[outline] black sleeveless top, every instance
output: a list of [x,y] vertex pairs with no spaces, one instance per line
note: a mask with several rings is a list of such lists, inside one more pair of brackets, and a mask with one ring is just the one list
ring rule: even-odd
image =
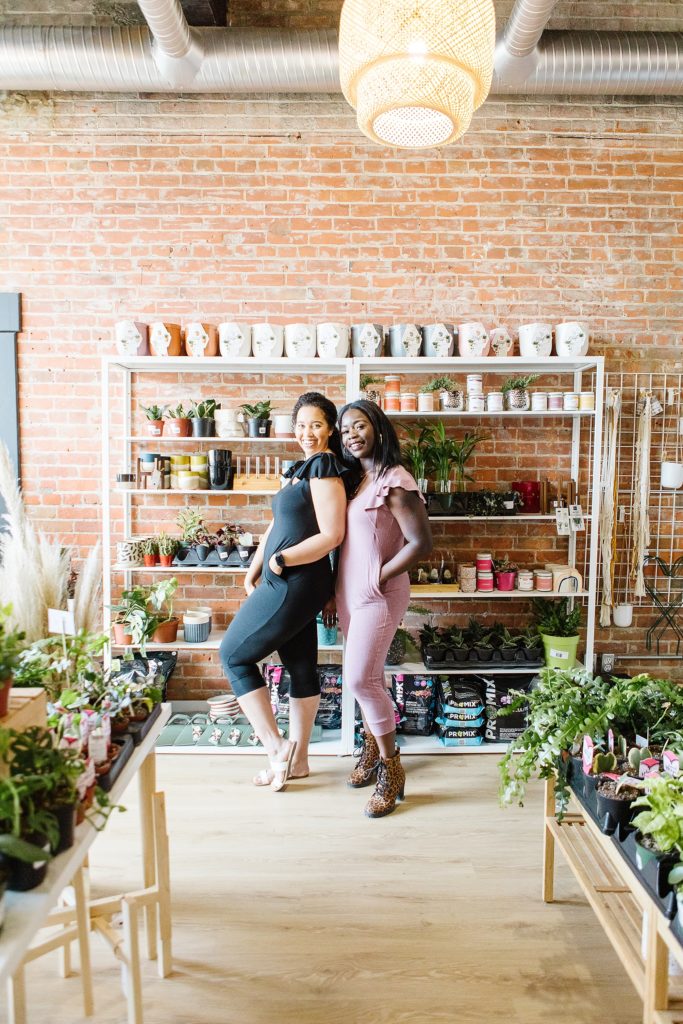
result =
[[[341,478],[350,471],[333,453],[323,452],[297,462],[284,474],[287,479],[298,479],[301,483],[292,483],[282,488],[272,500],[273,526],[267,540],[264,555],[264,573],[272,555],[283,549],[289,548],[319,533],[320,529],[315,513],[310,487],[310,480],[316,478]],[[328,555],[313,563],[285,568],[283,577],[288,580],[304,575],[331,579],[331,567]]]

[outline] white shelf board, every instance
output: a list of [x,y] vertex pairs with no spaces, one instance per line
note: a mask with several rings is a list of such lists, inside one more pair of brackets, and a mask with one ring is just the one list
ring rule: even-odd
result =
[[454,585],[426,584],[428,585],[413,585],[410,589],[410,596],[415,598],[456,600],[465,599],[489,600],[508,599],[530,599],[536,597],[561,597],[584,598],[589,596],[586,591],[573,592],[559,591],[521,591],[517,590],[509,591],[477,591],[473,593],[465,593],[454,589]]
[[531,667],[518,664],[511,668],[502,668],[500,663],[483,662],[476,664],[468,662],[455,666],[451,669],[440,669],[428,668],[421,662],[408,662],[395,666],[385,665],[385,674],[443,675],[476,674],[516,675],[540,672],[540,667]]
[[179,489],[171,488],[167,489],[125,488],[120,490],[115,488],[114,493],[123,495],[130,494],[158,495],[167,496],[176,494],[189,495],[215,496],[220,497],[239,495],[258,496],[272,496],[280,492],[273,490],[258,490],[244,489],[222,490],[200,489]]
[[[208,651],[218,650],[226,631],[212,631],[206,641],[199,643],[189,643],[184,640],[182,627],[179,627],[177,642],[171,643],[156,643],[151,640],[147,641],[147,648],[154,650],[198,650]],[[344,647],[340,644],[318,648],[319,652],[332,651],[342,651]],[[112,649],[139,649],[139,644],[124,645],[111,643]]]
[[[236,756],[241,755],[267,757],[263,746],[231,746],[191,745],[171,746],[158,746],[154,749],[157,754],[192,755]],[[309,750],[309,756],[340,756],[341,730],[330,730],[323,733],[323,739],[310,745]],[[295,784],[297,780],[291,780],[291,785]]]
[[103,359],[111,366],[116,366],[133,371],[150,372],[166,372],[228,373],[239,371],[250,373],[271,373],[302,372],[335,374],[344,374],[350,359],[303,359],[286,357],[274,358],[263,358],[255,356],[226,358],[220,356],[203,358],[182,356],[169,358],[150,356],[134,356],[111,355]]
[[156,443],[170,444],[181,443],[204,444],[239,443],[239,442],[260,444],[277,443],[297,443],[295,437],[251,437],[244,435],[225,437],[214,436],[210,437],[196,437],[192,436],[180,437],[163,434],[159,436],[134,435],[128,436],[123,440],[133,443]]
[[423,736],[406,735],[398,733],[396,741],[402,755],[433,754],[449,755],[488,754],[504,754],[508,748],[507,744],[499,743],[484,742],[477,746],[453,746],[447,747],[441,743],[437,735]]
[[571,373],[592,370],[604,364],[604,357],[587,355],[583,357],[567,359],[555,356],[545,357],[494,357],[468,358],[457,356],[442,358],[429,358],[422,356],[410,358],[379,357],[356,360],[361,372],[397,372],[415,374],[442,370],[449,373],[460,372],[502,372],[511,374],[517,371],[545,373]]
[[116,563],[112,565],[112,571],[123,572],[144,573],[179,574],[190,574],[194,573],[235,575],[246,574],[247,568],[243,567],[221,566],[169,566],[171,567],[157,565],[152,567],[146,566],[133,566]]
[[[449,522],[466,521],[489,522],[501,522],[530,521],[535,522],[550,521],[555,522],[557,517],[553,514],[519,514],[507,516],[471,516],[467,515],[461,516],[428,516],[429,520],[435,522]],[[584,513],[583,516],[584,520],[590,520],[591,516]]]
[[579,410],[573,411],[557,410],[536,412],[531,410],[523,411],[501,411],[495,412],[486,410],[477,412],[471,411],[455,411],[443,410],[436,412],[419,412],[415,411],[407,412],[390,411],[386,412],[387,418],[403,420],[430,419],[442,420],[447,419],[475,418],[532,419],[547,417],[573,419],[579,417],[593,417],[595,414],[594,410]]

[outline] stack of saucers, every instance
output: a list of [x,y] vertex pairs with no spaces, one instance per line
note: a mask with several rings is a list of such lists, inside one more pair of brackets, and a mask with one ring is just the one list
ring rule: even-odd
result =
[[212,697],[207,700],[209,707],[209,715],[212,721],[224,716],[236,717],[241,712],[237,700],[233,694],[223,694]]

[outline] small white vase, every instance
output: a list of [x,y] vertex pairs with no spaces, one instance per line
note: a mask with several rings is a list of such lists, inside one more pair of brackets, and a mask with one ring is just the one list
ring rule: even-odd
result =
[[284,348],[284,332],[282,326],[269,323],[261,323],[252,325],[252,349],[254,357],[269,358],[277,358],[282,357]]
[[662,488],[677,489],[683,485],[683,463],[668,461],[662,461],[661,466],[660,482]]
[[613,607],[613,621],[615,626],[622,628],[627,628],[632,625],[633,617],[633,605],[628,603],[623,603]]
[[342,323],[324,323],[317,325],[317,348],[318,356],[325,359],[338,358],[345,358],[349,355],[350,345],[350,336],[349,327]]
[[588,328],[585,324],[578,322],[564,322],[557,325],[555,329],[555,350],[558,357],[568,358],[584,356],[588,352],[589,340]]
[[552,325],[543,323],[533,323],[520,326],[519,331],[520,356],[533,358],[550,356],[552,351]]
[[490,345],[489,336],[484,325],[479,322],[468,322],[458,325],[458,351],[461,357],[486,357],[489,353]]
[[251,356],[251,329],[250,325],[231,322],[223,322],[218,325],[220,354],[225,358],[246,357]]

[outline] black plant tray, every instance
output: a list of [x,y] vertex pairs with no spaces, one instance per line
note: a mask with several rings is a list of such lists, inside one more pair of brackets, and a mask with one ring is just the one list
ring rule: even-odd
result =
[[120,753],[109,772],[97,778],[97,785],[103,790],[108,792],[113,786],[120,774],[124,766],[134,751],[134,742],[131,736],[127,734],[122,734],[111,741],[121,747]]
[[503,660],[501,653],[494,650],[490,659],[486,660],[479,659],[474,651],[470,650],[464,660],[460,660],[448,655],[442,659],[435,658],[427,653],[423,653],[423,662],[426,667],[432,670],[447,669],[456,669],[460,666],[472,667],[472,665],[481,666],[482,671],[495,667],[496,671],[523,667],[532,670],[543,667],[545,663],[543,658],[528,661],[524,658],[516,658],[510,661]]
[[175,556],[172,565],[180,567],[188,567],[201,566],[225,568],[246,567],[251,563],[256,548],[250,551],[249,557],[246,562],[241,559],[236,549],[232,549],[226,558],[221,558],[219,554],[215,549],[211,551],[205,560],[200,560],[194,548],[187,549],[187,553],[183,557]]
[[677,909],[676,894],[668,880],[668,874],[676,862],[675,855],[659,856],[650,860],[640,870],[637,860],[636,831],[633,829],[625,830],[620,827],[613,838],[623,856],[663,913],[667,918],[671,919],[676,915]]
[[161,704],[156,704],[146,719],[140,722],[131,722],[128,727],[124,735],[132,737],[134,746],[138,746],[147,735],[155,721],[157,720],[161,713]]

